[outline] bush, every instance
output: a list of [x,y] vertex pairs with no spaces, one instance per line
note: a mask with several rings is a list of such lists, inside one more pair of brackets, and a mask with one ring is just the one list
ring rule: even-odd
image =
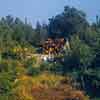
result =
[[10,74],[6,73],[4,73],[2,74],[1,72],[0,77],[0,94],[9,94],[11,92],[12,86],[12,81],[11,83],[12,78]]
[[43,71],[47,71],[51,73],[59,74],[63,74],[63,66],[59,63],[42,63],[40,67],[40,70]]
[[27,70],[27,74],[33,76],[35,76],[39,74],[40,73],[40,69],[35,67],[29,67]]

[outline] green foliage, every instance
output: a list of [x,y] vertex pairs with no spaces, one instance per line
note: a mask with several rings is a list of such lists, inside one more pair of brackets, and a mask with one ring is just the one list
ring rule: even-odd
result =
[[85,43],[81,40],[80,40],[78,36],[73,36],[71,40],[72,53],[77,56],[77,57],[79,60],[80,67],[82,64],[82,67],[88,67],[88,66],[92,64],[90,63],[94,60],[95,56],[95,53],[93,49],[94,48],[92,48],[87,44]]
[[80,51],[80,63],[84,66],[89,66],[91,63],[94,57],[93,52],[93,51],[89,46],[85,44],[81,44]]
[[12,82],[13,76],[10,74],[6,72],[4,73],[5,72],[1,73],[0,74],[0,93],[1,95],[5,95],[6,93],[6,95],[10,93],[12,88]]
[[73,34],[78,33],[84,33],[87,29],[88,25],[88,21],[87,23],[85,12],[84,14],[83,12],[72,7],[73,8],[66,6],[65,5],[64,11],[60,14],[56,15],[56,16],[51,18],[49,21],[49,32],[51,37],[68,37]]
[[[27,91],[26,95],[24,94],[28,89],[29,93],[32,87],[31,82],[34,82],[36,85],[35,81],[39,81],[40,83],[44,83],[48,85],[55,83],[56,78],[54,76],[50,76],[45,73],[56,74],[54,75],[60,74],[57,78],[63,75],[71,75],[73,78],[75,82],[80,84],[81,89],[84,89],[91,97],[94,93],[94,97],[96,97],[100,92],[100,67],[100,19],[98,15],[96,18],[96,22],[91,25],[87,22],[86,16],[83,12],[72,7],[65,6],[64,11],[60,14],[56,15],[56,16],[51,18],[48,25],[44,23],[42,24],[38,22],[37,23],[36,28],[33,28],[31,24],[27,23],[26,19],[25,22],[22,21],[18,18],[13,18],[13,17],[9,15],[0,19],[0,100],[33,100],[32,95],[30,97]],[[68,38],[69,42],[69,46],[70,48],[69,50],[65,49],[65,52],[61,55],[56,55],[55,57],[56,61],[54,62],[42,62],[40,58],[36,54],[39,49],[39,46],[43,43],[44,43],[48,36],[52,37],[57,38],[61,37]],[[24,87],[19,81],[18,85],[20,85],[14,89],[13,85],[20,79],[23,80],[27,79]],[[23,88],[23,96],[22,98],[21,93]],[[44,75],[40,77],[41,73],[44,73]],[[27,82],[27,81],[29,77],[30,81]],[[57,59],[60,59],[60,60],[57,61]],[[62,61],[61,59],[62,57],[63,59]],[[94,88],[95,86],[95,90],[93,90]],[[26,74],[26,77],[22,77],[25,76]],[[34,80],[33,78],[34,75]]]
[[35,67],[29,67],[27,70],[27,75],[34,76],[38,75],[39,73],[40,75],[40,69]]
[[45,71],[55,74],[63,75],[64,69],[63,71],[64,67],[62,64],[58,63],[43,63],[40,65],[40,69],[43,73],[43,70],[45,73]]
[[[27,42],[35,46],[39,44],[40,43],[38,42],[43,40],[43,36],[45,38],[47,38],[47,25],[44,25],[42,28],[42,25],[39,29],[38,26],[39,26],[38,24],[36,29],[33,29],[31,25],[27,23],[25,23],[18,18],[15,18],[15,20],[12,16],[8,15],[9,16],[3,17],[1,18],[0,23],[0,44],[2,45],[0,45],[2,49],[2,46],[5,46],[6,47],[8,43],[12,44],[11,40],[12,41],[16,42],[14,41],[16,41],[20,43],[27,43]],[[42,35],[42,39],[41,37]]]

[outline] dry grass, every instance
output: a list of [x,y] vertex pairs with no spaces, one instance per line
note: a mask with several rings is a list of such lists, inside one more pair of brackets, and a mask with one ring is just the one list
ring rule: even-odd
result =
[[45,73],[34,77],[26,76],[25,75],[21,76],[15,81],[14,86],[15,86],[14,90],[13,90],[16,95],[20,98],[25,98],[22,100],[88,100],[88,99],[84,94],[83,92],[72,88],[72,86],[68,84],[61,83],[62,80],[64,80],[64,77],[56,75],[52,75],[47,73]]

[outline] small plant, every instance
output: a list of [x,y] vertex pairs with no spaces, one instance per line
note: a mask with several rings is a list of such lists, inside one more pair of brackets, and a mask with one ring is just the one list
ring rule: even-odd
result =
[[40,73],[40,69],[35,67],[29,67],[27,70],[27,74],[33,76],[35,76],[39,74]]

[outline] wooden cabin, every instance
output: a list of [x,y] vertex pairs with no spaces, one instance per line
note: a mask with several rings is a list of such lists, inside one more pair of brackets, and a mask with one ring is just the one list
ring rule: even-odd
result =
[[54,59],[55,54],[56,55],[60,55],[58,54],[62,53],[62,52],[64,48],[64,44],[65,46],[66,40],[63,38],[59,38],[53,39],[49,38],[43,43],[42,48],[42,52],[43,50],[42,54],[47,56],[43,58],[45,59],[49,59],[47,58]]

